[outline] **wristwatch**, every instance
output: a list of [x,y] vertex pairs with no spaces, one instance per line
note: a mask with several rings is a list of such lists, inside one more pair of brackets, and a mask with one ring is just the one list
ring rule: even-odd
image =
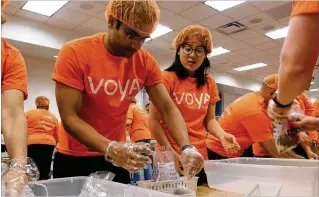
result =
[[290,107],[293,103],[293,102],[290,103],[285,105],[280,103],[277,99],[277,95],[275,92],[274,95],[272,99],[275,103],[277,106],[277,107],[282,108],[286,108]]

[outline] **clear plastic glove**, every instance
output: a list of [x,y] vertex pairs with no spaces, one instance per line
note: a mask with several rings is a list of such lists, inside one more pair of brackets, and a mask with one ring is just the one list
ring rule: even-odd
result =
[[226,133],[225,132],[225,136],[224,134],[220,139],[222,145],[227,154],[233,155],[238,153],[240,150],[240,146],[237,141],[236,139],[233,135]]
[[151,162],[148,156],[143,156],[146,155],[150,155],[151,153],[150,145],[145,143],[125,143],[113,141],[111,142],[110,142],[105,155],[105,159],[113,163],[113,165],[121,167],[131,172],[136,172],[141,169],[145,167],[147,162]]
[[182,168],[182,164],[180,160],[180,156],[175,150],[174,152],[174,157],[175,167],[176,169],[180,175],[184,175],[184,172]]
[[4,186],[4,195],[7,196],[18,196],[22,194],[24,190],[25,186],[28,182],[28,179],[25,167],[25,163],[23,162],[19,162],[19,164],[23,165],[23,168],[17,167],[10,168],[6,171],[2,177],[2,179]]
[[289,120],[291,121],[291,125],[292,125],[295,127],[300,128],[301,131],[312,131],[319,130],[319,119],[314,117],[308,116],[306,116],[302,114],[297,113],[293,113],[289,115]]
[[194,147],[190,148],[186,148],[186,149],[182,151],[180,158],[184,171],[184,176],[185,176],[189,179],[193,177],[200,172],[204,164],[204,160],[203,156],[198,152],[198,150]]
[[318,155],[315,153],[311,151],[308,151],[307,153],[308,159],[315,160],[319,160],[319,155]]

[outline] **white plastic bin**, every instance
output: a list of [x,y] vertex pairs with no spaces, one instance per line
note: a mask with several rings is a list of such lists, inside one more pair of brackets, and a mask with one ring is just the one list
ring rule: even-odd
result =
[[[29,185],[36,197],[37,196],[79,196],[84,185],[88,177],[70,177],[68,178],[54,179],[43,181],[31,182]],[[125,197],[136,197],[145,196],[152,197],[169,196],[173,196],[171,195],[160,192],[145,189],[134,186],[117,183],[109,181],[102,180],[98,180],[101,185],[105,188],[107,188],[108,195],[114,197],[112,196]],[[45,189],[43,186],[40,185],[45,185]]]
[[281,188],[282,187],[281,185],[269,184],[258,184],[245,196],[280,196]]
[[254,187],[258,184],[268,183],[282,185],[281,190],[281,196],[318,196],[318,175],[319,161],[311,160],[284,159],[252,158],[233,158],[235,159],[230,159],[210,161],[206,161],[204,166],[208,181],[209,186],[217,189],[234,192],[243,193],[247,194]]

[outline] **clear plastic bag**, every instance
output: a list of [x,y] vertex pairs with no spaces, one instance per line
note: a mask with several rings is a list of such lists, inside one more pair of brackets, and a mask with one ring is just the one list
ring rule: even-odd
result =
[[[296,147],[299,142],[299,137],[298,135],[301,129],[292,127],[288,120],[276,120],[274,123],[274,134],[273,134],[275,141],[276,146],[279,154],[293,149]],[[301,114],[303,113],[300,108],[299,104],[296,100],[289,113],[293,116],[295,114]]]
[[156,150],[153,154],[154,169],[153,172],[153,181],[159,181],[176,180],[180,178],[180,177],[175,167],[174,157],[174,153],[170,150],[164,147],[161,147],[157,149]]
[[90,196],[108,196],[107,193],[107,189],[109,188],[102,187],[101,188],[102,184],[100,180],[103,180],[112,181],[115,176],[115,174],[111,172],[97,171],[99,172],[92,173],[87,179],[83,187],[79,196],[83,197]]

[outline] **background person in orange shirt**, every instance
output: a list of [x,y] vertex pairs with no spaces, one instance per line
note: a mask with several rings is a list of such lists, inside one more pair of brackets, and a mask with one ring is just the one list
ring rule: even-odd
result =
[[50,167],[51,165],[53,152],[57,143],[57,131],[59,127],[57,118],[49,110],[49,106],[50,102],[49,99],[44,96],[38,96],[35,101],[36,109],[26,112],[27,121],[28,125],[28,157],[32,158],[38,166],[40,173],[40,180],[49,179]]
[[261,89],[258,91],[246,94],[235,101],[224,111],[218,122],[225,131],[235,136],[239,144],[241,149],[238,153],[234,154],[226,153],[220,141],[210,134],[208,134],[207,143],[209,159],[213,160],[216,159],[223,159],[227,158],[238,157],[242,155],[245,149],[246,149],[254,143],[257,142],[261,143],[264,148],[274,157],[279,157],[279,155],[272,134],[273,125],[271,120],[267,113],[267,105],[277,87],[278,79],[275,75],[270,75],[264,79]]
[[[195,146],[206,160],[208,159],[207,150],[205,142],[206,136],[206,131],[217,137],[223,144],[225,150],[235,154],[239,149],[236,139],[231,135],[226,133],[219,125],[215,118],[215,105],[219,100],[218,89],[215,81],[208,73],[210,63],[207,56],[212,50],[212,38],[210,32],[204,27],[196,25],[190,25],[181,30],[175,38],[173,42],[173,47],[176,51],[175,59],[171,66],[162,73],[164,84],[169,94],[184,118],[191,143]],[[155,137],[160,146],[164,146],[174,151],[175,159],[175,163],[179,172],[181,167],[179,164],[179,156],[180,148],[168,131],[168,127],[163,121],[163,119],[154,106],[152,101],[150,112],[149,123],[151,131]],[[207,177],[203,169],[197,176],[199,177],[198,185],[207,183]]]
[[[290,21],[288,34],[285,40],[281,54],[279,74],[280,78],[277,94],[270,102],[268,108],[268,112],[274,119],[287,118],[292,103],[295,98],[308,88],[317,59],[319,50],[319,1],[293,1],[293,7]],[[310,118],[310,124],[314,124],[319,130],[319,119]]]
[[[144,110],[139,107],[135,98],[133,98],[127,114],[127,135],[126,139],[133,142],[137,143],[142,142],[149,144],[150,144],[151,140],[151,136],[148,125],[148,118]],[[144,175],[144,180],[151,180],[152,178],[152,163],[148,162],[147,165],[148,167],[143,169]],[[138,172],[133,174],[133,180],[135,184],[137,181],[141,181],[140,172]]]
[[[27,178],[25,170],[25,166],[27,154],[27,125],[24,110],[24,100],[26,100],[28,95],[27,90],[27,74],[25,62],[19,50],[10,45],[5,39],[1,38],[1,80],[1,131],[3,135],[8,153],[11,160],[8,171],[6,173],[2,178],[6,191],[6,195],[18,195],[23,191],[24,187],[27,182]],[[8,2],[9,1],[1,1],[1,12],[2,18],[1,22],[2,24],[6,21],[2,14],[4,9]]]
[[203,159],[196,149],[190,146],[185,124],[182,117],[167,93],[163,84],[158,64],[150,54],[141,47],[155,29],[159,21],[159,8],[155,1],[116,1],[110,0],[107,6],[105,15],[108,23],[108,32],[74,40],[64,45],[60,51],[54,68],[53,79],[56,83],[56,94],[57,102],[62,121],[63,127],[59,135],[59,142],[55,157],[53,174],[54,178],[73,176],[87,176],[94,171],[109,171],[116,174],[114,182],[130,183],[128,170],[133,172],[143,168],[149,159],[145,154],[151,154],[150,148],[146,145],[119,142],[125,134],[126,117],[130,102],[141,89],[145,86],[150,98],[162,115],[169,128],[171,134],[182,149],[182,164],[188,169],[188,175],[192,176],[203,167]]

